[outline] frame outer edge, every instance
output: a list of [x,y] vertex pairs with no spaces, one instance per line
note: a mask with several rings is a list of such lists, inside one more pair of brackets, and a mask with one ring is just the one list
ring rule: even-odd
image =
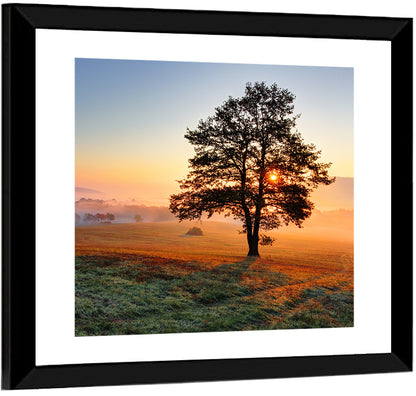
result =
[[[6,83],[3,95],[3,178],[3,212],[4,218],[2,242],[4,250],[3,255],[3,298],[3,344],[5,355],[2,362],[4,369],[2,387],[9,389],[16,389],[24,378],[35,366],[35,219],[35,200],[36,196],[35,169],[35,29],[21,13],[17,5],[3,5],[2,10],[5,23],[3,33],[3,79]],[[21,208],[26,204],[27,209],[23,215]]]
[[[408,19],[391,43],[391,73],[392,77],[391,128],[391,137],[392,145],[391,149],[392,165],[391,185],[392,189],[391,221],[392,233],[392,254],[391,258],[392,268],[392,351],[406,366],[408,370],[412,370],[413,326],[413,259],[412,255],[413,247],[413,188],[412,184],[413,164],[412,160],[413,156],[413,19]],[[402,312],[406,312],[407,320],[403,321]]]
[[10,377],[11,359],[11,354],[10,343],[11,339],[10,320],[10,249],[9,240],[6,236],[10,230],[10,176],[9,172],[10,136],[10,75],[11,70],[10,61],[10,20],[11,10],[9,6],[2,5],[2,10],[2,66],[3,70],[2,75],[2,86],[3,88],[2,97],[2,178],[3,182],[2,187],[2,289],[2,389],[10,389],[11,385]]
[[[36,367],[35,360],[35,149],[35,27],[42,28],[45,21],[51,24],[56,24],[51,18],[51,12],[62,11],[61,29],[74,17],[73,10],[103,10],[105,8],[12,4],[2,6],[3,13],[3,221],[3,276],[3,312],[3,380],[2,385],[5,389],[44,388],[68,386],[87,386],[194,381],[232,380],[238,377],[224,362],[220,363],[224,370],[208,361],[196,362],[169,362],[173,372],[162,378],[154,373],[166,363],[155,362],[144,365],[140,363],[126,363],[97,365],[51,366]],[[264,366],[264,370],[255,369],[256,375],[247,375],[249,379],[407,371],[412,368],[412,294],[411,263],[412,230],[410,224],[402,235],[392,236],[392,253],[398,262],[392,269],[392,354],[327,357],[317,358],[327,362],[325,366],[309,366],[314,358],[291,359],[289,364],[284,363],[280,372],[270,359],[258,359],[257,363]],[[399,208],[412,209],[411,175],[412,105],[412,60],[412,19],[392,18],[403,24],[403,28],[392,36],[378,38],[348,37],[355,39],[392,40],[392,98],[396,98],[396,102],[392,102],[392,131],[402,135],[404,139],[392,138],[392,154],[396,159],[392,167],[393,176],[400,170],[399,176],[392,179],[392,211],[397,219],[392,218],[392,230],[403,226],[399,219],[404,217]],[[19,212],[23,192],[28,191],[30,206],[24,216]],[[198,371],[197,367],[208,367],[211,363],[218,374],[204,374]],[[255,360],[234,362],[242,369],[248,370]],[[399,313],[402,306],[408,312],[407,321],[403,323]],[[11,262],[14,256],[18,257],[19,267],[12,270]],[[24,250],[17,240],[22,234],[26,237]],[[114,379],[114,370],[119,372],[124,383]],[[190,377],[190,373],[178,369],[188,366],[195,375]],[[130,9],[117,9],[121,16]],[[23,191],[22,180],[29,181]],[[305,371],[298,366],[307,363]],[[24,169],[21,162],[19,158],[25,158]],[[111,369],[112,376],[105,377],[105,370],[109,374]],[[150,376],[141,377],[147,372]],[[154,10],[157,14],[163,10]]]
[[[403,372],[408,370],[400,358],[393,354],[381,354],[341,355],[276,358],[235,359],[187,361],[102,363],[96,364],[53,366],[44,366],[38,367],[31,371],[17,387],[19,389],[76,387],[131,385],[194,382],[200,382],[286,378],[382,373]],[[161,378],[160,372],[165,373]]]
[[[15,4],[31,24],[39,28],[52,29],[83,30],[143,32],[191,34],[198,34],[258,36],[270,36],[345,39],[390,40],[394,38],[401,25],[407,18],[377,17],[346,15],[259,12],[237,11],[225,11],[181,9],[114,7],[35,4]],[[280,18],[279,24],[275,20],[276,16]],[[354,24],[353,30],[350,24]],[[122,17],[123,23],[119,22]],[[304,30],[300,32],[299,27]]]

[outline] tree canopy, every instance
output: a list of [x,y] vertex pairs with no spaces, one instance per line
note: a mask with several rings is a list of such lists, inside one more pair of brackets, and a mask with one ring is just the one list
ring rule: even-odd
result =
[[200,219],[203,213],[210,217],[215,213],[220,213],[242,221],[243,231],[246,235],[249,248],[248,256],[259,256],[258,246],[260,242],[271,244],[271,237],[260,234],[260,230],[267,231],[292,223],[301,227],[304,220],[310,217],[314,206],[309,194],[320,184],[330,185],[335,179],[328,176],[328,169],[331,164],[319,162],[321,152],[312,144],[306,144],[301,135],[296,129],[296,121],[299,116],[294,114],[294,94],[273,84],[268,87],[264,82],[246,83],[245,95],[239,98],[230,97],[220,106],[215,109],[214,115],[200,121],[195,130],[187,129],[185,137],[194,147],[195,155],[189,161],[189,173],[184,179],[179,181],[181,192],[170,196],[170,211],[181,220]]
[[135,220],[138,224],[138,222],[142,222],[143,220],[142,216],[140,214],[136,214],[134,217]]

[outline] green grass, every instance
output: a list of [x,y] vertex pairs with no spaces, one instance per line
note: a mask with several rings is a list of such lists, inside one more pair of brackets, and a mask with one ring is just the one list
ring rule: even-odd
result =
[[[76,256],[76,292],[75,307],[76,327],[75,331],[78,336],[191,332],[230,331],[287,328],[340,327],[353,326],[353,297],[351,292],[321,287],[305,289],[299,296],[280,304],[269,298],[265,298],[261,292],[291,284],[291,278],[286,274],[267,269],[257,270],[251,269],[252,262],[246,261],[230,264],[219,265],[213,268],[202,263],[191,263],[179,260],[127,255],[111,257],[107,256]],[[256,281],[247,283],[247,279]]]
[[285,328],[287,329],[304,328],[317,328],[340,327],[351,327],[353,323],[353,293],[349,291],[336,291],[328,294],[328,289],[321,288],[306,290],[298,306],[296,306],[277,324],[272,325],[268,328],[273,329]]

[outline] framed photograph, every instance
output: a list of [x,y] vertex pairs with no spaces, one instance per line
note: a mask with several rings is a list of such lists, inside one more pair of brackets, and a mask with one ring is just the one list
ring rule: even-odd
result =
[[401,18],[114,8],[3,4],[3,389],[15,389],[253,379],[410,371],[412,367],[412,95],[412,19]]

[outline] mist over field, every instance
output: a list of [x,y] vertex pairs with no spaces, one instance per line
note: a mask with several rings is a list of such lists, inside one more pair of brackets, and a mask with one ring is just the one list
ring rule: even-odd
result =
[[[104,193],[99,191],[86,188],[76,187],[76,193],[75,212],[81,216],[81,221],[78,225],[83,225],[82,218],[87,213],[95,214],[98,213],[111,213],[115,215],[115,219],[112,223],[130,223],[135,222],[135,216],[139,214],[144,222],[160,222],[173,221],[177,220],[174,215],[170,212],[167,206],[162,206],[145,204],[135,199],[130,199],[125,201],[113,199],[103,199]],[[353,221],[353,178],[337,177],[336,183],[326,186],[322,186],[312,193],[311,199],[315,202],[315,209],[310,219],[305,220],[304,226],[327,227],[331,225],[336,226]],[[213,215],[212,220],[238,224],[240,223],[230,217],[226,217],[219,215]],[[203,217],[203,221],[208,220]]]
[[322,185],[312,192],[311,199],[314,202],[317,209],[323,211],[327,211],[340,209],[353,210],[354,206],[354,178],[344,177],[336,177],[336,182],[328,186]]
[[172,221],[176,219],[169,211],[168,207],[148,206],[138,203],[133,200],[129,201],[118,201],[114,199],[108,200],[104,200],[88,198],[82,198],[75,202],[75,212],[80,215],[82,220],[83,215],[87,213],[95,214],[96,213],[111,213],[115,215],[114,223],[128,223],[135,222],[135,216],[140,215],[143,221],[150,222],[155,222]]

